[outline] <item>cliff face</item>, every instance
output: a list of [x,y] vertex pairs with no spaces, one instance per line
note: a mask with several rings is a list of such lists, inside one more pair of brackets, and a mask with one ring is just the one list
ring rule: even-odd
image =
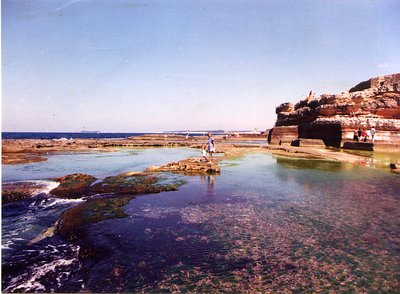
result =
[[374,78],[357,85],[345,93],[332,95],[328,94],[308,97],[294,105],[290,103],[283,103],[276,108],[277,118],[275,126],[271,131],[270,138],[272,143],[290,141],[297,138],[322,139],[326,145],[340,147],[344,140],[351,140],[355,129],[362,129],[369,130],[373,125],[376,129],[375,144],[400,145],[400,73],[386,76]]

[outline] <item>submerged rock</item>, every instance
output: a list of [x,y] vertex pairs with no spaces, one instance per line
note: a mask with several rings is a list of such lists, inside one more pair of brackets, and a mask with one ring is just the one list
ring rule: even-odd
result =
[[57,223],[56,232],[69,241],[80,239],[86,235],[86,230],[88,225],[108,219],[121,218],[127,217],[122,207],[126,205],[134,196],[121,196],[119,197],[110,197],[90,199],[83,203],[70,209],[63,213]]

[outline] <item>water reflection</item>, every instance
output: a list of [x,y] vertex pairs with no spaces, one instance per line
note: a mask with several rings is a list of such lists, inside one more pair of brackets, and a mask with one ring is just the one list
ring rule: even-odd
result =
[[214,196],[215,194],[215,189],[216,175],[209,175],[205,176],[201,176],[201,180],[207,184],[207,195],[210,196]]
[[343,150],[343,152],[363,157],[362,164],[369,167],[378,168],[388,168],[389,164],[391,163],[398,162],[400,159],[400,153],[398,152],[380,151],[373,151],[351,150]]
[[312,159],[314,160],[306,159],[296,159],[278,156],[276,156],[276,162],[281,166],[286,168],[303,169],[314,169],[326,171],[338,171],[342,170],[345,166],[345,164],[341,163],[342,162],[323,160],[318,160]]

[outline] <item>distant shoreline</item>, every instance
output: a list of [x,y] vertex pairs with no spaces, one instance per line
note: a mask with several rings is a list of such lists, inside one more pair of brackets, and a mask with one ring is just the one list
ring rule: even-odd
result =
[[135,137],[147,135],[168,135],[166,136],[174,135],[178,135],[194,137],[199,136],[205,136],[207,132],[211,132],[215,135],[234,134],[246,134],[261,135],[261,131],[257,133],[249,131],[234,131],[212,130],[208,131],[204,130],[198,130],[192,131],[174,131],[152,132],[110,132],[92,131],[70,132],[2,132],[2,139],[6,140],[13,139],[35,139],[40,140],[69,139],[123,139],[131,137]]

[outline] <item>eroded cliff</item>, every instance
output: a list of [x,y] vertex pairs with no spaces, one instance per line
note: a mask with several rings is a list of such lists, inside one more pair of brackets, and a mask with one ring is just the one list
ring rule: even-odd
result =
[[387,146],[400,147],[400,73],[386,76],[373,78],[357,85],[346,92],[339,94],[325,94],[318,96],[310,95],[305,99],[295,104],[289,103],[283,103],[276,108],[277,120],[275,126],[270,132],[269,138],[271,143],[277,143],[290,142],[296,138],[319,139],[324,141],[325,145],[339,147],[344,141],[353,139],[354,130],[360,129],[368,131],[375,126],[376,132],[374,144],[380,146]]

